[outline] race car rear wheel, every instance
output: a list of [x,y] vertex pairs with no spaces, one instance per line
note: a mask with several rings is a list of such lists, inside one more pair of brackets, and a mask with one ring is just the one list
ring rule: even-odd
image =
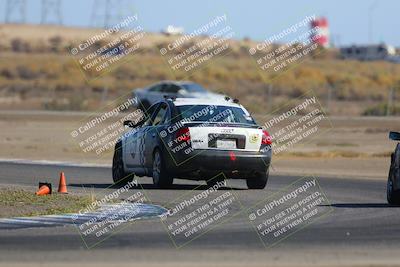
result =
[[134,174],[130,174],[125,172],[123,164],[122,153],[122,148],[120,143],[117,143],[115,147],[114,154],[113,158],[112,171],[113,180],[116,185],[122,186],[128,183],[128,182],[132,182],[134,177]]
[[[394,176],[393,165],[392,165],[391,165],[388,177],[387,186],[387,200],[390,205],[400,205],[400,191],[394,189],[394,182],[395,177]],[[393,164],[393,162],[391,163]]]
[[246,182],[248,189],[264,189],[266,186],[268,180],[269,174],[269,170],[265,171],[267,172],[257,173],[258,174],[254,177],[253,177],[246,179]]
[[173,183],[173,178],[172,176],[168,174],[167,170],[165,167],[164,159],[163,158],[160,151],[157,148],[154,153],[153,160],[153,184],[158,188],[166,188],[170,187]]

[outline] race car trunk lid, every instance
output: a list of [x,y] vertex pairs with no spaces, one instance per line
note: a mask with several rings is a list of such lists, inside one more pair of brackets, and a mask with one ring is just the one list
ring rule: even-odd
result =
[[193,149],[227,150],[257,151],[260,149],[262,137],[262,130],[259,126],[247,124],[235,124],[231,123],[221,124],[222,123],[208,124],[191,123],[184,125],[189,129],[191,144]]

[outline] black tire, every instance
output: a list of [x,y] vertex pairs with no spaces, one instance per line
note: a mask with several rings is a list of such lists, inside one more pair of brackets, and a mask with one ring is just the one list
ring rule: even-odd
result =
[[217,177],[207,179],[206,182],[207,186],[212,187],[218,183],[222,182],[226,181],[225,180],[223,175],[220,175],[216,176]]
[[387,200],[390,205],[400,205],[400,191],[394,189],[394,184],[396,180],[394,168],[395,161],[394,163],[394,160],[392,155],[392,160],[389,172],[387,184]]
[[113,182],[114,180],[115,185],[121,186],[125,185],[129,182],[133,182],[134,174],[130,174],[125,172],[123,164],[122,155],[122,150],[121,143],[117,143],[115,147],[113,159],[112,172]]
[[168,172],[165,166],[165,163],[161,153],[160,150],[156,149],[153,154],[153,166],[152,170],[153,184],[158,188],[169,188],[173,183],[173,178]]
[[269,175],[269,170],[265,171],[267,172],[258,173],[255,177],[253,177],[246,179],[246,182],[248,189],[264,189],[266,186],[268,181]]

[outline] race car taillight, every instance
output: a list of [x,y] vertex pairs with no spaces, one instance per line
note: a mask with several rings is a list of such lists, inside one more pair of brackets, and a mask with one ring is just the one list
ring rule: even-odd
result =
[[271,145],[272,143],[272,138],[266,130],[263,130],[262,133],[262,140],[261,144],[267,145]]
[[185,142],[190,140],[190,135],[189,128],[185,127],[184,128],[180,128],[176,133],[176,139],[180,142]]

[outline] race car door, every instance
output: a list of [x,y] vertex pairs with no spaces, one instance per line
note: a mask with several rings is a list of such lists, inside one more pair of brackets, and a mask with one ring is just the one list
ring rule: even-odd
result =
[[126,149],[124,162],[128,170],[132,171],[138,174],[145,174],[145,168],[144,170],[145,160],[145,140],[147,132],[151,126],[152,119],[154,111],[158,108],[159,104],[155,104],[149,109],[147,113],[149,114],[140,128],[132,130],[132,134],[127,134],[126,144]]
[[[169,115],[169,109],[168,104],[164,102],[160,104],[158,109],[153,117],[154,118],[151,124],[148,129],[146,136],[145,147],[145,153],[146,161],[145,166],[149,171],[152,169],[153,159],[153,152],[159,141],[159,134],[166,126],[166,121],[168,121]],[[161,142],[162,144],[162,139]]]

